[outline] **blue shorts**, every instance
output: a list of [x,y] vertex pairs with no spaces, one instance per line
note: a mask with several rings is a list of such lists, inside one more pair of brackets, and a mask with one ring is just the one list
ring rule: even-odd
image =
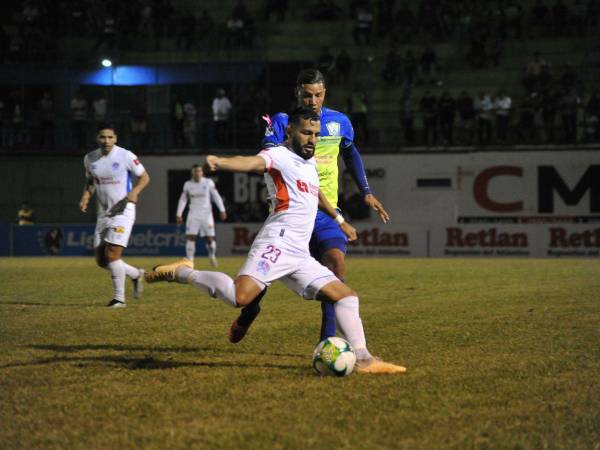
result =
[[338,223],[328,215],[320,210],[318,210],[313,231],[310,242],[310,253],[315,259],[320,260],[324,252],[332,248],[337,248],[345,254],[347,250],[347,245],[348,239],[341,229]]

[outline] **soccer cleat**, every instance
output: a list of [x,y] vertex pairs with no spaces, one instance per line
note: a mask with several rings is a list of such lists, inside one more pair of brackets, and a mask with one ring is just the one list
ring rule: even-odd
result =
[[355,371],[359,373],[386,374],[404,373],[408,370],[404,367],[383,361],[376,357],[372,357],[368,359],[358,360],[356,361]]
[[218,267],[218,263],[216,257],[211,255],[210,260],[212,267],[216,268]]
[[123,308],[127,306],[126,303],[115,299],[112,299],[106,306],[106,307],[111,308]]
[[144,277],[146,282],[151,283],[162,281],[167,281],[171,282],[176,280],[175,274],[176,270],[180,267],[187,267],[193,270],[193,262],[186,258],[184,258],[170,264],[158,265],[154,267],[152,271],[144,273]]
[[133,285],[133,297],[137,299],[140,298],[142,293],[144,289],[143,281],[144,279],[145,270],[143,268],[139,268],[139,277],[136,279],[132,279]]
[[235,319],[232,323],[228,335],[229,341],[232,343],[237,343],[241,341],[245,336],[250,326],[250,325],[243,326],[238,323],[238,319]]

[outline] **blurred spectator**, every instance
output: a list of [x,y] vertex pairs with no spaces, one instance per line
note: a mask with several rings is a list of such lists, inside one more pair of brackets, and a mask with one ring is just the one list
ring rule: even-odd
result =
[[540,104],[541,115],[544,131],[545,142],[552,143],[555,141],[555,125],[557,109],[557,96],[555,91],[551,89],[548,89],[542,93]]
[[176,44],[177,48],[181,49],[188,50],[192,47],[195,42],[196,28],[197,24],[196,19],[193,13],[189,12],[181,14],[179,19],[180,27],[178,27],[178,32],[176,36]]
[[459,142],[465,145],[470,145],[473,143],[474,131],[474,124],[476,115],[474,101],[472,97],[465,91],[462,91],[456,103],[459,119],[458,126]]
[[202,13],[197,22],[198,38],[200,40],[204,39],[211,34],[214,28],[214,20],[205,8]]
[[497,34],[492,40],[489,52],[491,60],[496,67],[501,64],[505,46],[504,42],[504,38],[501,34]]
[[75,94],[70,103],[71,117],[71,127],[72,131],[73,145],[76,150],[81,150],[85,148],[86,144],[88,113],[88,102],[83,96],[82,92],[79,89]]
[[533,59],[528,63],[525,70],[525,74],[523,79],[523,83],[528,92],[529,93],[538,92],[541,83],[541,79],[544,74],[544,70],[548,67],[548,63],[546,61],[542,56],[541,52],[537,51],[533,55]]
[[421,114],[423,119],[424,133],[423,141],[426,146],[433,146],[437,145],[438,132],[437,128],[438,112],[438,104],[437,100],[430,90],[426,90],[420,101],[420,106]]
[[308,8],[308,12],[305,17],[306,20],[327,21],[331,21],[336,20],[341,17],[342,12],[335,2],[334,0],[318,0]]
[[496,118],[496,127],[497,139],[499,144],[507,144],[508,130],[510,118],[510,114],[512,105],[512,99],[506,94],[504,90],[500,90],[497,97],[494,99],[493,106]]
[[45,91],[39,103],[40,123],[40,139],[41,145],[45,148],[50,149],[54,149],[54,121],[55,119],[54,104],[50,91]]
[[93,117],[95,124],[99,124],[107,121],[108,113],[108,101],[104,93],[99,93],[92,103]]
[[559,111],[561,116],[563,128],[563,138],[566,143],[575,143],[577,140],[577,116],[578,110],[581,100],[575,90],[565,91],[559,100]]
[[519,3],[515,1],[510,1],[503,7],[502,13],[504,20],[504,29],[508,32],[509,30],[513,31],[515,39],[520,39],[522,34],[522,21],[523,9]]
[[240,48],[243,44],[243,40],[245,32],[244,27],[245,27],[243,19],[237,17],[231,16],[228,20],[226,24],[227,33],[226,38],[226,44],[228,48]]
[[216,141],[217,145],[222,146],[226,145],[230,142],[228,138],[229,134],[228,125],[232,108],[232,104],[226,95],[224,89],[221,88],[217,90],[216,96],[213,100],[212,105],[213,123]]
[[21,148],[30,143],[30,136],[25,127],[24,108],[22,96],[16,93],[13,97],[12,107],[11,124],[9,138],[9,146],[14,147]]
[[474,103],[476,114],[478,143],[481,145],[486,145],[491,143],[492,135],[492,116],[493,104],[489,94],[482,92],[480,92]]
[[413,85],[415,81],[418,68],[417,60],[411,50],[407,50],[403,59],[402,64],[404,71],[404,87],[409,87]]
[[343,48],[338,55],[335,61],[336,77],[343,85],[347,84],[351,77],[352,67],[352,59],[348,52],[347,52],[346,48]]
[[563,0],[557,0],[552,8],[553,30],[553,36],[562,36],[568,33],[568,16],[569,12]]
[[333,70],[335,66],[335,59],[333,55],[332,55],[328,46],[324,46],[321,48],[321,52],[317,58],[316,64],[316,68],[322,72],[325,76],[330,75]]
[[23,201],[19,210],[17,214],[17,221],[18,225],[33,225],[35,220],[34,215],[34,211],[30,206],[28,201]]
[[103,17],[100,17],[100,33],[93,47],[95,51],[105,47],[109,50],[114,50],[117,46],[117,19],[113,12],[107,9],[105,12]]
[[131,115],[131,119],[130,123],[131,127],[133,151],[137,153],[148,148],[148,128],[146,108],[145,102],[141,101],[137,101],[132,108]]
[[368,115],[367,94],[362,89],[354,89],[348,100],[348,110],[350,113],[351,121],[354,126],[355,134],[355,139],[358,144],[366,144],[369,142],[368,123]]
[[410,89],[406,89],[401,99],[400,103],[400,107],[401,121],[404,134],[404,140],[406,145],[411,146],[415,144],[414,119],[414,102],[411,94]]
[[381,75],[386,84],[397,85],[402,79],[402,58],[397,49],[392,47],[388,52],[384,63],[384,67],[381,73]]
[[454,138],[454,126],[456,107],[456,101],[450,94],[448,91],[444,91],[438,102],[439,116],[440,129],[442,140],[444,145],[453,145],[454,143],[453,136]]
[[546,21],[549,14],[549,10],[543,0],[536,0],[536,3],[532,6],[531,13],[531,23],[536,32],[537,36],[545,36],[547,33]]
[[355,18],[355,21],[353,35],[355,45],[363,45],[361,44],[371,45],[371,41],[374,16],[369,3],[358,8]]
[[264,17],[267,22],[269,22],[272,13],[276,14],[277,18],[275,19],[279,22],[284,21],[287,13],[288,7],[288,0],[265,0],[264,11]]
[[590,97],[586,106],[584,124],[585,122],[585,140],[589,142],[600,142],[600,96],[596,90]]
[[421,54],[419,69],[420,67],[420,74],[424,83],[429,84],[433,84],[437,82],[437,56],[435,50],[428,44],[423,51],[422,56]]
[[153,24],[154,13],[153,6],[149,0],[142,0],[137,8],[139,13],[138,30],[138,36],[144,38],[147,42],[154,34]]
[[533,94],[527,94],[523,96],[518,106],[519,116],[517,126],[517,136],[520,142],[527,144],[535,142],[537,133],[536,132],[535,120],[536,108],[536,100],[537,96],[534,92]]
[[176,95],[174,95],[172,104],[171,113],[171,125],[173,138],[173,142],[176,147],[182,147],[184,142],[184,117],[183,104]]
[[185,143],[187,147],[196,147],[197,125],[197,111],[195,105],[191,101],[187,101],[183,106],[183,112],[184,116],[183,123],[183,131]]

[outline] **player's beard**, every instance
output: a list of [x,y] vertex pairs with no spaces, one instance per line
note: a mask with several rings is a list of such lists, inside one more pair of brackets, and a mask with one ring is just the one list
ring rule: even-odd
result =
[[306,144],[304,147],[296,138],[292,137],[291,142],[292,150],[299,156],[306,160],[313,158],[315,149],[314,145]]

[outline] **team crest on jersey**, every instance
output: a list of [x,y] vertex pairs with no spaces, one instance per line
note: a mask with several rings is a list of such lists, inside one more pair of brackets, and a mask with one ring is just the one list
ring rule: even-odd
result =
[[121,226],[116,226],[118,227],[114,227],[114,232],[120,234],[126,233],[125,232],[125,228]]
[[115,170],[117,170],[119,167],[120,166],[118,162],[114,162],[112,165],[112,169]]
[[270,269],[270,266],[266,260],[262,259],[258,262],[257,269],[257,271],[263,275],[265,276],[269,273]]
[[328,122],[326,125],[328,132],[330,136],[339,136],[340,132],[341,126],[339,122],[335,122],[331,121],[333,122]]

